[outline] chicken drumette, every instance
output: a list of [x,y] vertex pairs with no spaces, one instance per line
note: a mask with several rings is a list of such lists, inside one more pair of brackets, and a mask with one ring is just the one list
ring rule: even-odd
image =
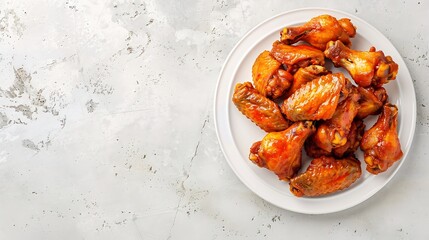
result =
[[361,176],[361,168],[360,163],[353,155],[343,159],[336,159],[324,156],[319,158],[314,158],[305,172],[290,180],[290,190],[294,195],[299,197],[306,196],[310,197],[319,196],[335,192],[347,188]]
[[268,132],[272,132],[285,130],[289,126],[289,122],[283,117],[277,104],[265,97],[259,94],[257,90],[253,88],[252,84],[249,81],[244,83],[239,83],[235,86],[235,90],[233,96],[233,101],[237,108],[241,112],[252,121],[262,129]]
[[305,45],[292,46],[284,44],[278,41],[273,43],[273,47],[271,51],[271,55],[278,61],[285,66],[287,71],[293,74],[300,68],[309,66],[310,65],[324,65],[325,61],[324,55],[322,51],[313,47]]
[[341,157],[349,155],[355,153],[355,152],[358,148],[360,144],[360,142],[364,133],[365,125],[361,119],[355,119],[352,123],[347,139],[347,143],[342,146],[333,149],[333,155],[337,157]]
[[345,84],[345,76],[341,73],[335,73],[322,76],[307,83],[302,86],[283,102],[281,109],[288,119],[293,121],[308,120],[323,120],[330,119],[333,115],[338,104],[341,90],[342,90]]
[[377,174],[386,171],[392,164],[400,159],[403,154],[398,137],[397,128],[397,118],[398,110],[396,106],[391,104],[387,104],[383,106],[383,110],[376,123],[367,131],[363,135],[360,146],[364,153],[364,159],[367,165],[366,170],[373,174]]
[[301,166],[302,147],[305,141],[315,130],[312,121],[307,121],[305,122],[296,122],[287,129],[280,132],[273,132],[268,134],[260,141],[253,144],[250,150],[249,159],[260,167],[264,167],[272,171],[282,180],[288,180],[296,175]]
[[350,21],[350,20],[345,18],[338,20],[336,18],[329,15],[321,15],[311,19],[311,20],[303,25],[299,26],[289,27],[284,28],[281,32],[281,41],[289,45],[297,42],[301,40],[306,42],[319,49],[323,51],[326,47],[326,44],[331,41],[339,40],[348,46],[351,46],[350,38],[355,36],[356,32],[356,29]]
[[336,109],[334,114],[332,118],[321,123],[316,132],[313,138],[314,142],[322,149],[328,152],[331,152],[333,148],[337,148],[342,146],[346,144],[349,133],[353,120],[358,112],[359,106],[358,102],[361,96],[357,93],[350,93],[347,98],[340,103]]
[[270,51],[263,51],[257,58],[252,68],[252,76],[255,87],[261,95],[274,99],[279,97],[290,87],[293,80],[293,76],[282,68],[282,64],[272,57]]
[[346,143],[342,146],[332,149],[332,152],[327,151],[317,146],[317,145],[314,141],[314,135],[306,140],[304,145],[307,155],[311,157],[316,158],[323,156],[334,156],[339,158],[353,154],[358,148],[364,132],[365,125],[361,119],[355,119],[352,123],[347,139]]
[[398,65],[394,62],[390,56],[385,56],[382,51],[375,51],[374,46],[368,51],[361,51],[353,50],[345,46],[340,40],[329,42],[324,53],[327,58],[331,59],[336,67],[342,66],[347,70],[358,85],[362,87],[368,87],[372,85],[379,87],[383,84],[388,82],[388,80],[394,80],[398,71]]

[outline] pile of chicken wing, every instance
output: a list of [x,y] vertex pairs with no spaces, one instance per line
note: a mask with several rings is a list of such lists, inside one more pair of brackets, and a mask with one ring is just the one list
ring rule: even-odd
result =
[[[313,18],[301,26],[286,27],[280,33],[280,41],[274,42],[271,51],[264,51],[257,58],[252,68],[252,82],[237,83],[232,99],[239,111],[267,133],[265,137],[251,146],[249,159],[257,165],[268,169],[277,175],[279,179],[290,182],[290,192],[299,197],[304,196],[311,197],[324,195],[345,189],[352,185],[362,174],[360,161],[354,155],[359,147],[363,151],[366,170],[372,174],[378,174],[385,171],[403,156],[397,132],[397,121],[398,107],[388,102],[388,95],[383,85],[396,78],[398,66],[390,57],[372,47],[367,51],[351,50],[351,39],[356,35],[356,28],[349,19],[337,19],[329,15],[322,15]],[[332,61],[335,67],[341,67],[347,70],[353,80],[349,80],[342,72],[333,73],[324,67],[326,59]],[[314,158],[307,169],[301,173],[303,147],[308,156]],[[364,119],[370,115],[379,115],[375,124],[365,131]]]

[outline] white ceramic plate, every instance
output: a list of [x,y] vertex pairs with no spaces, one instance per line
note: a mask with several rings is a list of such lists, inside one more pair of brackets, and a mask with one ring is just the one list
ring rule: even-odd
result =
[[[415,92],[410,74],[400,54],[386,37],[372,26],[363,20],[347,13],[336,10],[314,8],[310,9],[300,9],[284,13],[267,20],[251,30],[238,42],[229,55],[221,71],[215,95],[215,122],[217,134],[222,150],[230,166],[243,183],[255,193],[267,201],[279,207],[296,212],[312,214],[318,214],[334,212],[346,209],[361,203],[373,195],[389,182],[405,160],[410,148],[415,130],[416,118],[416,107]],[[288,183],[279,181],[276,175],[266,169],[259,168],[248,160],[249,148],[254,142],[262,139],[266,134],[237,110],[231,100],[235,84],[239,82],[251,81],[251,68],[257,56],[264,50],[270,50],[273,42],[279,39],[279,32],[283,27],[292,25],[301,24],[320,14],[329,14],[337,18],[349,18],[357,28],[357,34],[352,40],[353,49],[366,50],[373,46],[391,56],[399,66],[398,78],[384,86],[388,92],[390,102],[397,105],[399,109],[399,136],[404,154],[402,160],[396,163],[387,171],[376,176],[369,174],[366,170],[361,151],[357,155],[362,163],[363,174],[360,179],[349,188],[338,193],[316,198],[297,198],[290,193]],[[368,129],[375,121],[376,117],[372,117],[365,122]],[[303,170],[305,170],[310,160],[306,155],[303,159]],[[346,72],[339,68],[331,68],[335,72],[339,71]]]

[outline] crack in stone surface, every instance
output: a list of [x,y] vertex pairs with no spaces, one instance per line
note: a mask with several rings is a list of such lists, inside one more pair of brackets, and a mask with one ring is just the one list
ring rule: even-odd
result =
[[184,196],[186,191],[185,184],[185,182],[189,179],[190,175],[190,171],[192,167],[193,161],[197,155],[202,138],[202,135],[206,126],[206,125],[209,121],[210,115],[208,114],[204,120],[204,121],[200,130],[200,135],[193,154],[190,160],[188,166],[188,170],[184,169],[184,179],[182,180],[180,185],[183,192],[180,197],[178,203],[176,207],[176,211],[174,216],[172,226],[171,226],[169,231],[169,235],[167,238],[167,240],[171,239],[172,235],[172,231],[176,222],[177,215]]

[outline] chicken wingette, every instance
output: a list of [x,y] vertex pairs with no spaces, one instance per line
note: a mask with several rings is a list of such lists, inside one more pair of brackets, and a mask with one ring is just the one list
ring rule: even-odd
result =
[[345,76],[341,73],[337,73],[333,74],[329,74],[322,76],[307,83],[302,86],[284,101],[281,109],[290,121],[311,120],[326,120],[331,118],[336,110],[339,100],[341,91],[345,84]]
[[253,88],[252,84],[249,81],[244,83],[239,83],[235,86],[235,90],[232,99],[238,110],[262,129],[267,132],[271,132],[280,131],[284,130],[290,125],[288,120],[283,117],[277,104],[265,97],[259,94],[257,90]]
[[289,89],[286,94],[286,97],[289,97],[291,95],[303,85],[321,76],[328,74],[329,72],[325,67],[318,65],[310,65],[310,66],[298,69],[296,73],[293,76],[293,80],[291,85]]
[[336,192],[347,188],[357,180],[361,175],[361,168],[360,163],[353,155],[343,159],[337,159],[330,157],[322,156],[322,157],[313,159],[306,171],[290,180],[290,191],[296,196],[300,197],[305,196],[312,197],[324,195]]
[[290,87],[293,80],[293,76],[282,68],[281,63],[274,58],[269,51],[264,51],[258,56],[253,65],[252,70],[252,74],[253,82],[255,87],[261,95],[268,97],[272,99],[275,99],[283,95],[284,92]]

